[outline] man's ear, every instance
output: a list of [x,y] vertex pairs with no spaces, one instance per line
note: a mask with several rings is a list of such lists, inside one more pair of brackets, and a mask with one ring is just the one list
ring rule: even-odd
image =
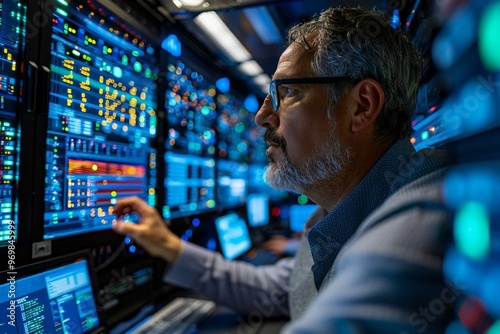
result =
[[374,124],[383,107],[385,99],[385,94],[380,84],[375,79],[368,78],[361,81],[351,88],[350,94],[356,106],[351,115],[352,122],[351,123],[351,131],[355,133],[359,132],[369,127]]

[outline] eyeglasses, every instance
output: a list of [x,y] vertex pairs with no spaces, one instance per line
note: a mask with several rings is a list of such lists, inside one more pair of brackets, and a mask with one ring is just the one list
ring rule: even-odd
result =
[[272,104],[274,111],[277,111],[280,105],[279,86],[283,84],[329,84],[350,79],[347,77],[343,76],[341,77],[323,77],[301,78],[280,79],[272,80],[270,83],[269,94],[271,98]]

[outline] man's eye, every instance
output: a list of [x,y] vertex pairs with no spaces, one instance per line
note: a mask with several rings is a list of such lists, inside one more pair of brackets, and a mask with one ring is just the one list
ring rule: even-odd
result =
[[290,87],[282,86],[281,87],[281,91],[280,93],[283,97],[293,93],[294,89]]

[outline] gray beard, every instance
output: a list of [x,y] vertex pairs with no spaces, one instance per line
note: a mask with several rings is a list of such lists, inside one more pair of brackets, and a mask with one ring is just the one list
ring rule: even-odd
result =
[[278,190],[285,190],[300,194],[306,189],[320,183],[325,180],[334,178],[339,175],[348,164],[351,158],[351,151],[348,147],[344,147],[336,138],[334,132],[321,148],[310,156],[308,160],[300,167],[293,164],[290,160],[287,151],[281,148],[284,153],[283,161],[275,162],[268,156],[269,164],[265,174],[265,178],[271,187]]

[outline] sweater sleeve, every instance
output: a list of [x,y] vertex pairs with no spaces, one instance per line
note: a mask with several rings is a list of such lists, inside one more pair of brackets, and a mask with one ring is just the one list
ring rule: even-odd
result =
[[273,265],[263,266],[258,267],[241,261],[227,261],[218,253],[211,251],[190,243],[186,243],[181,254],[176,261],[166,273],[163,279],[168,283],[195,291],[218,303],[246,313],[256,312],[264,318],[280,316],[288,316],[288,299],[289,279],[295,262],[294,258],[285,258]]

